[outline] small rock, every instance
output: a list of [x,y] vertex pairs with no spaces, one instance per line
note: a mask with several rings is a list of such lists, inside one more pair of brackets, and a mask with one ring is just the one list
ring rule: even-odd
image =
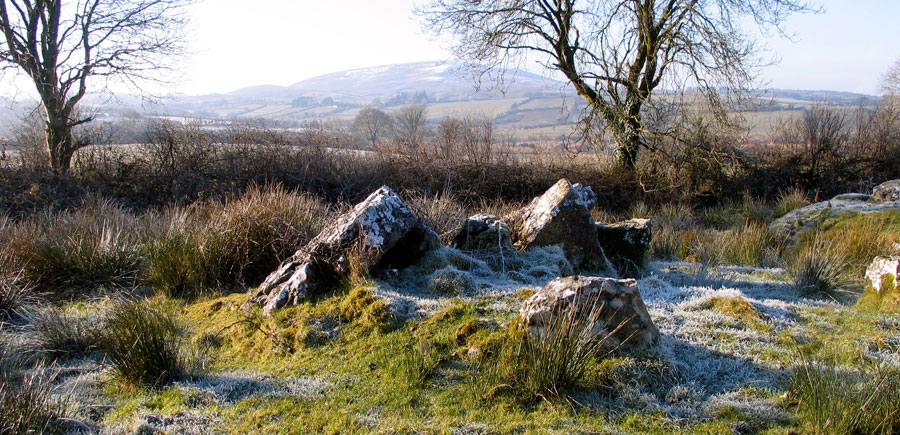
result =
[[639,277],[644,267],[652,238],[652,221],[648,219],[633,219],[627,221],[611,224],[597,224],[598,240],[606,255],[616,268],[620,275],[626,277]]
[[883,201],[896,201],[900,200],[900,179],[887,181],[875,187],[872,195],[876,200]]
[[499,217],[488,214],[478,214],[468,218],[455,232],[451,247],[464,251],[483,250],[487,251],[512,252],[511,233],[508,224]]
[[632,279],[623,280],[595,277],[568,277],[555,279],[523,303],[519,313],[530,333],[540,336],[546,333],[546,328],[554,322],[555,317],[565,313],[570,309],[576,309],[576,316],[588,315],[587,310],[604,305],[592,330],[593,334],[608,335],[621,325],[625,325],[614,334],[608,337],[605,345],[614,348],[624,345],[631,348],[655,344],[660,336],[658,328],[654,325],[640,295],[636,281]]
[[866,270],[865,277],[868,285],[871,285],[879,294],[883,291],[885,277],[890,277],[892,286],[896,286],[898,273],[900,273],[900,256],[887,256],[889,257],[878,256],[872,262]]

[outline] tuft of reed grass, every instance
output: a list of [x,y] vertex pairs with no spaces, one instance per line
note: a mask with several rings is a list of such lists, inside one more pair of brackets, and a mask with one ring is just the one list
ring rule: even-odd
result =
[[720,248],[725,261],[729,263],[753,266],[770,267],[777,266],[780,262],[780,256],[783,250],[784,240],[769,230],[766,224],[758,222],[751,222],[739,229],[722,231],[716,238],[716,243]]
[[43,367],[39,367],[21,376],[14,376],[5,372],[0,375],[0,433],[6,434],[53,433],[66,433],[66,427],[64,423],[66,405],[52,396],[52,377],[44,375]]
[[85,201],[80,209],[52,214],[48,212],[13,225],[4,231],[3,260],[0,265],[3,269],[0,273],[7,275],[20,270],[25,280],[40,288],[60,293],[75,290],[89,290],[101,287],[132,287],[139,279],[144,266],[139,243],[140,232],[138,220],[119,206],[109,201],[101,199],[90,199]]
[[20,275],[14,276],[6,276],[0,275],[0,321],[8,320],[19,316],[21,309],[26,305],[37,300],[31,286],[24,282]]
[[504,390],[510,390],[518,400],[530,401],[540,398],[546,399],[563,398],[570,389],[584,383],[590,367],[610,354],[607,343],[608,337],[619,331],[623,325],[606,325],[607,334],[597,333],[597,326],[606,307],[598,298],[586,301],[586,305],[572,304],[555,311],[542,332],[536,335],[525,331],[520,325],[510,331],[511,339],[500,341],[501,349],[489,352],[496,360],[481,361],[474,370],[482,370],[474,376],[473,385],[483,398],[488,398]]
[[31,316],[30,322],[34,330],[29,344],[31,351],[41,358],[51,362],[64,358],[86,355],[98,349],[99,340],[104,327],[102,319],[91,316],[79,316],[67,313],[60,310],[51,308],[37,312]]
[[106,318],[106,326],[100,340],[100,347],[108,357],[117,376],[127,383],[140,386],[157,387],[163,386],[175,381],[198,377],[203,364],[203,355],[193,352],[189,345],[186,332],[173,313],[153,306],[147,302],[131,301],[121,301],[111,309]]
[[900,371],[892,367],[876,367],[873,372],[839,367],[833,358],[815,359],[809,355],[804,354],[799,358],[792,370],[790,394],[797,403],[797,416],[814,433],[853,434],[890,434],[900,432]]
[[188,208],[171,210],[162,218],[163,228],[154,240],[148,242],[148,280],[155,289],[170,297],[193,297],[207,290],[221,287],[232,288],[258,284],[283,261],[316,235],[330,212],[329,207],[315,197],[291,193],[279,185],[261,187],[253,186],[243,195],[228,201],[224,205],[212,202],[198,204]]
[[796,209],[810,204],[806,194],[803,190],[796,187],[782,192],[778,195],[773,212],[775,218],[779,218]]
[[813,237],[811,242],[798,246],[794,253],[787,260],[787,271],[792,278],[795,286],[801,293],[808,295],[823,295],[834,296],[851,282],[850,275],[850,266],[839,247],[817,233]]

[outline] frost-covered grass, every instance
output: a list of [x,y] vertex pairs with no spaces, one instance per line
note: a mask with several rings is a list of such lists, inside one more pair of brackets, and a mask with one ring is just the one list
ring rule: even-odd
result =
[[[290,252],[288,239],[304,240],[314,233],[311,217],[325,215],[325,205],[281,191],[263,195],[273,208],[256,210],[254,192],[231,203],[183,213],[199,222],[230,221],[222,235],[241,243],[229,244],[241,259],[227,273],[200,286],[194,298],[169,299],[159,282],[148,280],[160,294],[143,302],[176,318],[183,347],[208,350],[210,357],[204,374],[148,387],[119,382],[112,359],[93,343],[93,334],[114,304],[104,297],[78,299],[53,308],[24,305],[22,309],[33,314],[10,318],[0,329],[3,373],[43,375],[49,392],[68,406],[64,414],[100,433],[117,433],[156,429],[174,433],[770,433],[816,430],[815,412],[798,396],[797,373],[830,373],[803,369],[803,358],[833,361],[840,373],[857,373],[830,384],[866,392],[865,376],[900,370],[900,316],[855,308],[852,301],[802,291],[793,280],[785,262],[794,251],[764,226],[775,213],[752,197],[700,212],[676,204],[654,210],[636,205],[631,214],[657,218],[652,252],[657,255],[637,285],[662,338],[657,345],[637,353],[590,354],[576,376],[549,388],[523,388],[514,346],[522,346],[522,332],[515,319],[523,300],[556,277],[575,273],[558,247],[540,248],[526,252],[472,253],[444,247],[429,254],[414,266],[374,281],[361,282],[267,316],[242,309],[248,293],[220,294]],[[836,285],[855,291],[861,261],[896,240],[894,216],[854,217],[819,230],[820,237],[849,261],[851,280]],[[446,232],[471,211],[458,206],[456,197],[416,199],[430,220]],[[836,387],[814,390],[820,403],[842,404]],[[174,216],[140,230],[159,235],[173,223]],[[172,263],[191,257],[194,248],[173,252]],[[54,361],[53,370],[33,370],[39,362]],[[302,229],[302,234],[284,230],[283,222]],[[155,245],[140,237],[134,242],[146,248]],[[273,206],[293,198],[297,206]],[[500,215],[505,204],[489,204]]]

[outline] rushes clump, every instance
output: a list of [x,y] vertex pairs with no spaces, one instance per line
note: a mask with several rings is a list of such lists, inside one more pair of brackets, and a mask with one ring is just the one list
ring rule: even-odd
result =
[[5,275],[20,270],[24,278],[40,288],[54,291],[89,290],[101,287],[131,287],[137,282],[143,269],[143,258],[140,251],[138,221],[135,217],[110,201],[98,199],[86,202],[81,209],[55,214],[44,214],[5,228],[2,268]]
[[796,209],[808,205],[810,203],[805,192],[798,188],[793,188],[779,194],[774,209],[774,217],[779,218]]
[[798,417],[815,433],[854,434],[890,434],[900,432],[900,372],[895,368],[877,367],[872,374],[859,369],[840,368],[833,359],[816,360],[808,355],[803,355],[793,369],[790,392],[797,404]]
[[850,281],[849,273],[850,265],[839,250],[829,241],[819,235],[815,235],[810,243],[799,246],[794,254],[788,258],[787,269],[794,282],[795,287],[802,293],[808,295],[833,295],[847,285]]
[[100,341],[101,348],[111,361],[115,372],[122,380],[132,384],[153,387],[163,386],[177,380],[193,378],[198,374],[201,361],[198,356],[189,354],[187,334],[172,313],[153,306],[146,302],[122,301],[112,308],[106,320],[106,327]]
[[45,376],[41,366],[22,376],[14,376],[6,372],[0,373],[0,433],[7,434],[48,433],[65,433],[65,426],[62,420],[65,416],[65,405],[52,397],[52,377]]
[[513,339],[501,341],[499,352],[488,352],[497,356],[495,361],[481,361],[475,370],[483,370],[474,383],[477,388],[491,388],[482,392],[481,397],[490,397],[506,389],[511,390],[517,398],[525,401],[564,397],[567,390],[584,382],[590,367],[607,356],[610,352],[607,345],[608,337],[617,333],[624,324],[607,326],[608,334],[596,333],[598,323],[602,323],[601,316],[606,306],[596,297],[583,306],[572,304],[557,310],[540,335],[527,332],[519,325],[510,331]]
[[33,338],[30,344],[33,352],[51,362],[62,358],[85,355],[97,349],[100,336],[103,326],[102,319],[91,317],[69,314],[57,309],[47,309],[34,314],[30,320],[34,329]]
[[211,202],[173,211],[162,220],[169,222],[156,239],[149,243],[148,281],[157,290],[170,297],[193,297],[205,290],[221,287],[229,288],[257,284],[270,272],[316,234],[329,212],[328,205],[311,196],[291,193],[279,185],[261,187],[253,186],[241,196],[222,204]]

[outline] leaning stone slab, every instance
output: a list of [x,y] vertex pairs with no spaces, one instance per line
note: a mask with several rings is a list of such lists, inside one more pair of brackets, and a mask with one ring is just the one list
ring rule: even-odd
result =
[[652,221],[648,219],[633,219],[627,221],[611,224],[597,224],[597,230],[598,240],[606,255],[616,268],[620,276],[631,277],[638,277],[645,266],[647,256],[652,238]]
[[872,194],[873,198],[879,201],[900,201],[900,179],[894,180],[887,181],[875,187]]
[[318,235],[266,278],[247,304],[262,306],[265,314],[280,308],[298,304],[307,297],[324,293],[332,289],[351,273],[351,267],[357,267],[375,276],[389,270],[405,268],[423,256],[426,252],[439,246],[439,236],[411,211],[399,196],[385,185],[373,193],[365,200],[324,228]]
[[566,179],[561,179],[542,195],[536,198],[526,207],[513,213],[507,218],[512,230],[512,238],[516,248],[525,249],[531,246],[543,246],[560,245],[570,262],[577,268],[589,270],[601,270],[606,268],[606,260],[597,238],[597,231],[590,211],[596,203],[596,196],[590,187],[572,183]]
[[[539,336],[548,333],[548,328],[558,316],[565,315],[573,308],[576,316],[587,315],[587,311],[602,304],[603,308],[592,330],[592,334],[602,334],[608,337],[605,344],[611,348],[615,348],[621,345],[632,348],[656,344],[660,335],[658,328],[654,325],[639,292],[636,281],[632,279],[622,280],[597,277],[566,277],[555,279],[524,302],[519,313],[530,333]],[[620,326],[623,325],[615,334],[609,335]]]
[[879,295],[884,290],[893,290],[891,289],[885,289],[886,284],[886,280],[890,280],[890,287],[896,286],[898,274],[900,274],[900,256],[877,256],[868,267],[865,274],[866,284],[871,286]]

